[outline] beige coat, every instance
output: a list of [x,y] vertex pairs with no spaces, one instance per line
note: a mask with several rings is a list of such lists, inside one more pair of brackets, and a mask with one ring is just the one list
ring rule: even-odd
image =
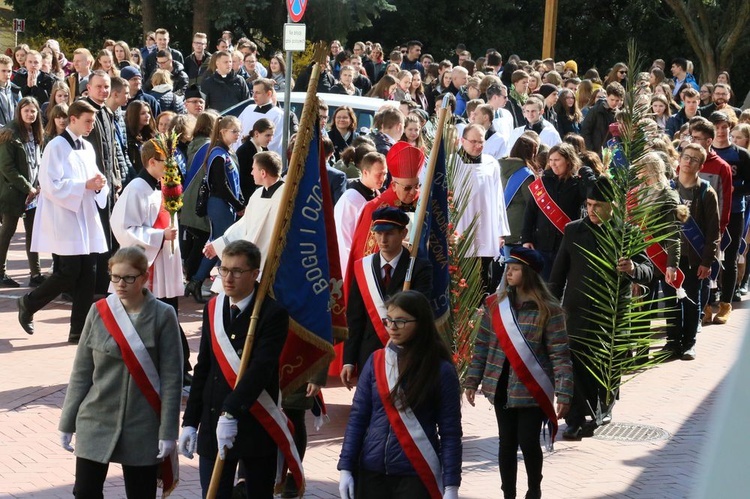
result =
[[76,456],[101,463],[114,462],[129,465],[147,466],[157,464],[158,440],[177,440],[182,387],[182,349],[177,319],[172,307],[156,300],[150,292],[144,290],[147,296],[141,312],[133,320],[134,326],[155,364],[159,373],[161,384],[161,419],[157,416],[133,380],[123,361],[119,347],[105,328],[95,305],[89,311],[77,351],[58,429],[63,432],[76,433],[74,444]]

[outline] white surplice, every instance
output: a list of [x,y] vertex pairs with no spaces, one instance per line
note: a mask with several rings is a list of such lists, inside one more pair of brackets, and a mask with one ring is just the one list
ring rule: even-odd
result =
[[92,145],[82,138],[83,149],[75,150],[63,135],[54,138],[46,146],[43,154],[38,178],[41,191],[36,212],[31,247],[32,251],[71,256],[107,252],[109,248],[97,207],[106,208],[109,186],[104,186],[99,193],[85,187],[86,182],[100,173],[96,165],[96,156]]
[[351,188],[346,190],[334,207],[334,217],[342,275],[344,279],[346,273],[352,241],[359,217],[367,201],[363,195],[355,189]]
[[[271,121],[275,126],[273,139],[268,145],[268,150],[276,152],[283,157],[282,147],[283,127],[283,111],[279,106],[274,106],[265,113],[260,113],[256,111],[257,106],[254,103],[245,108],[238,118],[242,125],[242,132],[241,137],[250,134],[255,123],[259,120],[265,118]],[[242,143],[240,138],[233,146],[235,151]]]
[[[210,242],[219,258],[228,243],[238,240],[247,240],[258,246],[261,254],[261,263],[260,268],[262,272],[270,246],[277,214],[286,184],[284,184],[274,190],[271,197],[262,197],[265,188],[259,186],[250,197],[243,216],[227,229],[223,235]],[[221,280],[218,276],[212,285],[211,290],[218,293],[222,291]]]
[[487,154],[481,154],[481,163],[475,164],[464,163],[459,157],[457,161],[456,176],[454,184],[455,199],[462,195],[462,180],[468,176],[472,179],[464,187],[470,190],[470,197],[467,207],[456,225],[456,231],[463,235],[477,214],[478,218],[474,231],[474,240],[467,256],[480,257],[496,257],[500,254],[499,239],[510,234],[503,194],[503,188],[499,164],[493,157]]
[[[151,186],[144,178],[139,176],[130,182],[122,192],[114,206],[110,219],[112,232],[122,247],[136,245],[144,247],[153,278],[151,289],[153,295],[158,298],[170,298],[182,295],[184,289],[181,256],[178,238],[174,242],[174,252],[172,252],[170,241],[164,240],[164,229],[157,229],[153,227],[159,213],[162,201],[162,191]],[[177,227],[177,217],[175,217],[175,226]]]

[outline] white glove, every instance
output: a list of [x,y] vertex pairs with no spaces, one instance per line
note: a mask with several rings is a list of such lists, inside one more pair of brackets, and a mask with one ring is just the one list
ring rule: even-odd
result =
[[459,487],[457,486],[446,486],[444,491],[443,498],[444,499],[458,499],[458,491]]
[[187,458],[192,459],[197,447],[197,430],[195,427],[187,426],[183,428],[178,441],[178,448],[180,453]]
[[341,499],[354,499],[355,495],[354,492],[355,488],[354,479],[351,471],[345,470],[340,470],[339,491]]
[[168,456],[175,450],[176,444],[174,440],[159,440],[158,445],[159,452],[156,457],[158,459],[162,459]]
[[74,448],[70,445],[74,434],[65,432],[60,432],[60,443],[63,449],[69,452],[74,452]]
[[231,449],[238,431],[237,420],[233,418],[231,419],[223,415],[218,420],[216,431],[217,442],[220,459],[224,460],[226,456],[226,449]]

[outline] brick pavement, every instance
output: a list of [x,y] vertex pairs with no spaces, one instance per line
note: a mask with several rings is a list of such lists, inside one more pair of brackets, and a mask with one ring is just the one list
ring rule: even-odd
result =
[[[553,454],[545,454],[543,490],[546,498],[687,498],[694,487],[703,448],[711,433],[710,419],[719,391],[740,347],[745,324],[750,316],[744,303],[737,307],[728,325],[707,327],[698,337],[698,360],[691,362],[674,361],[637,376],[624,387],[622,399],[615,408],[615,421],[646,424],[660,427],[669,433],[669,439],[652,442],[616,442],[593,439],[576,442],[557,441]],[[17,324],[15,299],[27,289],[0,289],[0,363],[3,373],[0,383],[0,497],[37,498],[71,497],[75,458],[59,447],[56,428],[75,349],[67,343],[69,305],[58,301],[36,315],[36,335],[28,337]],[[496,460],[497,431],[494,413],[483,397],[474,408],[464,404],[464,450],[462,498],[501,498]],[[336,498],[338,473],[335,468],[352,394],[332,380],[325,393],[332,422],[317,432],[310,427],[310,444],[305,460],[308,482],[307,498]],[[182,300],[180,319],[190,342],[194,361],[199,340],[198,331],[201,309],[191,299]],[[181,458],[181,481],[172,498],[200,498],[196,462]],[[27,280],[22,242],[18,237],[12,241],[8,274],[25,284]],[[121,472],[117,465],[112,465],[104,494],[108,498],[124,497]],[[519,465],[519,497],[526,492],[522,461]]]

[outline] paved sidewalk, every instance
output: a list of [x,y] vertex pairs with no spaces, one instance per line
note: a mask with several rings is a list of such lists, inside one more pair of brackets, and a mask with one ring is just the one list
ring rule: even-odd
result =
[[[578,442],[557,441],[553,454],[545,454],[543,490],[545,498],[688,498],[694,486],[704,445],[712,433],[710,418],[727,372],[735,360],[750,314],[745,303],[738,305],[727,326],[708,326],[698,337],[697,360],[690,362],[674,361],[644,373],[627,384],[614,411],[615,421],[651,425],[664,429],[670,436],[664,440],[648,442],[612,442],[593,438]],[[0,365],[4,371],[0,383],[0,497],[37,498],[72,497],[74,457],[60,448],[56,428],[76,347],[67,344],[69,304],[57,301],[36,315],[36,334],[28,337],[18,325],[15,300],[28,289],[0,289]],[[479,499],[502,497],[496,461],[497,433],[495,415],[483,397],[474,408],[464,403],[464,449],[462,497]],[[352,394],[332,380],[325,393],[332,422],[317,432],[308,424],[310,440],[305,462],[309,498],[337,498],[337,460]],[[189,298],[181,301],[180,320],[188,336],[194,362],[198,345],[201,308]],[[196,461],[181,458],[181,481],[173,498],[200,498]],[[9,257],[9,275],[24,284],[28,282],[22,240],[14,238]],[[120,467],[112,464],[105,492],[106,498],[125,498]],[[518,497],[525,495],[525,475],[519,462]]]

